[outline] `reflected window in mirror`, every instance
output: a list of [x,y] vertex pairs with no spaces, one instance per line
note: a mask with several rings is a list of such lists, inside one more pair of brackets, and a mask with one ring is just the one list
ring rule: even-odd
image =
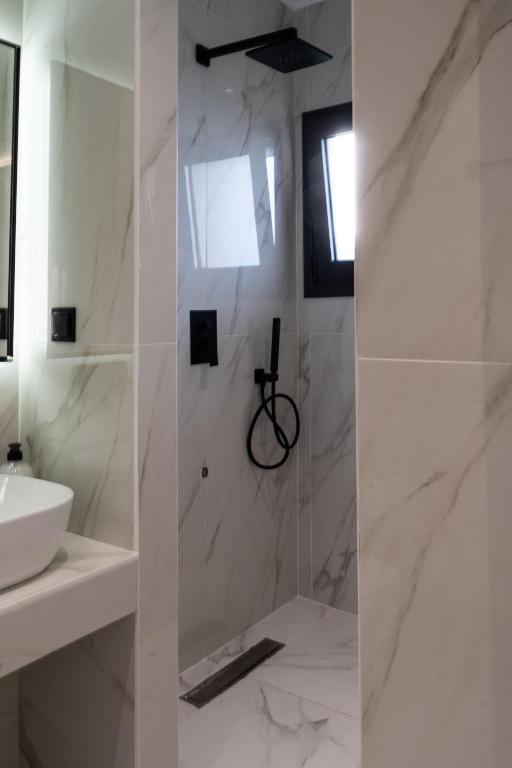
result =
[[12,359],[14,343],[14,290],[15,268],[16,212],[19,91],[20,47],[5,41],[0,41],[0,361],[4,362]]
[[353,127],[352,103],[345,104],[305,113],[302,120],[303,136],[303,178],[304,256],[304,296],[311,297],[354,296],[355,218],[355,141]]

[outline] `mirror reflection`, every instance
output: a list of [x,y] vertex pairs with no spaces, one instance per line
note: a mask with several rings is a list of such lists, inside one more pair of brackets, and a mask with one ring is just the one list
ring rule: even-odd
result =
[[5,361],[13,355],[14,269],[15,211],[16,179],[17,104],[17,90],[19,59],[19,48],[8,43],[0,42],[0,360]]

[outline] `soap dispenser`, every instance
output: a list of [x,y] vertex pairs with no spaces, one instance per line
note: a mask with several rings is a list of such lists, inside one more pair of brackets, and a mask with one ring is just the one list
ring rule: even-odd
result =
[[14,474],[29,477],[33,477],[34,475],[32,468],[27,462],[23,461],[23,454],[21,448],[21,443],[9,443],[9,450],[7,454],[7,462],[0,466],[0,474]]

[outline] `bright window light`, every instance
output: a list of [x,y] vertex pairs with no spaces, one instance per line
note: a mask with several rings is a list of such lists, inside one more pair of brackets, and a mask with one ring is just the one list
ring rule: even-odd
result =
[[266,155],[266,159],[267,179],[269,199],[273,237],[273,244],[276,245],[276,195],[275,172],[275,156],[273,150],[267,148]]
[[196,268],[214,269],[259,266],[260,258],[250,155],[244,155],[187,167],[185,171],[191,228],[192,245],[194,250],[194,260]]
[[325,185],[331,247],[331,258],[333,262],[348,261],[353,261],[355,257],[355,140],[353,131],[347,131],[325,139],[322,143]]

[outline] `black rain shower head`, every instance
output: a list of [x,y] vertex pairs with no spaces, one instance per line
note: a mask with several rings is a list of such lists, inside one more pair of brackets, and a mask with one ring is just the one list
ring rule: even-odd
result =
[[332,59],[331,55],[314,46],[303,40],[298,38],[263,46],[254,50],[250,50],[245,54],[248,56],[279,71],[286,74],[326,62]]
[[247,56],[282,73],[291,73],[304,68],[327,62],[333,58],[331,55],[299,38],[297,29],[292,27],[268,34],[255,37],[234,43],[209,49],[199,44],[196,49],[196,58],[197,62],[209,68],[211,59],[242,51],[246,51]]

